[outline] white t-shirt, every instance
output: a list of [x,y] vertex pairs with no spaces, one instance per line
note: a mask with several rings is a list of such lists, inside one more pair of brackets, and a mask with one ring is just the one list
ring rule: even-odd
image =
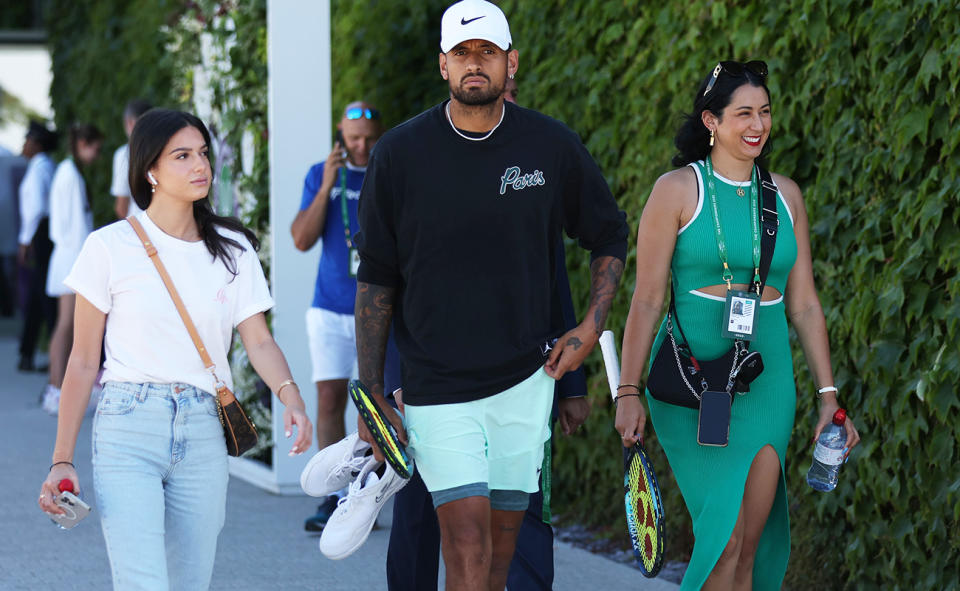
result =
[[54,246],[49,262],[46,289],[47,296],[56,297],[72,293],[62,282],[70,271],[86,238],[93,229],[93,214],[88,202],[84,180],[72,159],[67,157],[58,165],[54,175],[49,195],[49,236]]
[[115,197],[127,197],[129,202],[128,215],[133,215],[137,216],[143,212],[132,198],[128,175],[129,167],[129,144],[124,144],[116,150],[113,157],[112,178],[110,192]]
[[[102,228],[89,235],[72,270],[64,283],[106,314],[105,341],[106,360],[101,381],[173,383],[186,383],[208,392],[214,392],[214,380],[205,367],[157,271],[132,227],[123,219]],[[272,308],[274,304],[256,252],[243,235],[220,228],[220,233],[242,244],[245,251],[235,251],[237,276],[233,277],[219,258],[215,262],[202,242],[186,242],[165,234],[144,213],[137,216],[155,247],[186,307],[216,367],[217,376],[233,389],[227,356],[233,328],[249,317]]]

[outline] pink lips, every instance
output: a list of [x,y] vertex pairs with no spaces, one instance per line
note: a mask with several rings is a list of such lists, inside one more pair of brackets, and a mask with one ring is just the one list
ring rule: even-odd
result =
[[200,185],[204,185],[204,186],[208,184],[208,179],[206,178],[201,178],[203,179],[199,179],[191,181],[191,184]]

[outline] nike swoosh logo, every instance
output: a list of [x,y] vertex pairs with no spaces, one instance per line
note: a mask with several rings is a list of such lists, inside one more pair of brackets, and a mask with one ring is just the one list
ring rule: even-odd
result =
[[375,498],[375,503],[379,504],[382,500],[384,495],[381,493],[382,494],[378,494]]
[[485,15],[482,16],[473,18],[468,20],[464,18],[461,18],[461,25],[466,25],[470,23],[485,17]]

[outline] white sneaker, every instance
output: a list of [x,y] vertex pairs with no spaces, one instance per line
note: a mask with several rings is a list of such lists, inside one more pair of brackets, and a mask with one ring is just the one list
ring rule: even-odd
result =
[[[351,485],[347,496],[340,500],[338,506],[328,521],[319,540],[319,549],[327,557],[334,560],[346,558],[360,548],[367,539],[379,513],[388,500],[409,481],[402,478],[389,466],[375,460],[371,457],[363,467],[356,480]],[[382,466],[384,475],[378,476],[376,472]]]
[[58,416],[60,396],[60,389],[53,386],[48,383],[44,390],[42,406],[43,410],[54,416]]
[[326,496],[342,489],[351,483],[367,461],[367,454],[372,452],[370,444],[360,439],[358,434],[354,432],[338,442],[328,446],[314,455],[302,471],[300,478],[301,487],[306,494],[316,497]]

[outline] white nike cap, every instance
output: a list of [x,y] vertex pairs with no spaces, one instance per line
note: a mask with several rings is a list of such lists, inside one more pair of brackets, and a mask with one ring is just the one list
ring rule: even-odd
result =
[[482,39],[493,43],[505,51],[509,50],[512,40],[507,20],[501,9],[495,5],[484,0],[463,0],[450,6],[444,13],[441,23],[441,49],[443,53],[447,53],[458,44],[464,41],[474,39]]

